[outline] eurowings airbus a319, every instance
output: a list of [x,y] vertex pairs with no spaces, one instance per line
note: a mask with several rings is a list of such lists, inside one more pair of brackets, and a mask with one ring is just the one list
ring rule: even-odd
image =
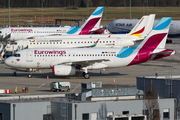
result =
[[113,68],[114,67],[128,66],[143,63],[152,60],[156,60],[175,54],[175,50],[165,49],[166,40],[171,20],[171,18],[162,18],[160,21],[140,44],[134,47],[111,48],[54,48],[42,49],[38,48],[30,49],[25,49],[17,52],[12,56],[6,59],[5,60],[5,64],[12,67],[23,68],[38,68],[38,69],[42,68],[47,69],[47,68],[52,69],[54,75],[64,76],[78,74],[82,69],[84,78],[89,78],[88,69],[92,69]]
[[63,35],[83,35],[92,33],[93,34],[101,34],[103,33],[105,29],[104,28],[100,28],[100,24],[104,8],[105,7],[98,7],[92,14],[85,22],[82,26],[76,27],[69,27],[71,26],[63,27],[12,27],[4,28],[0,29],[0,40],[8,40],[13,41],[21,39],[25,39],[30,37],[46,35],[58,35],[56,34]]

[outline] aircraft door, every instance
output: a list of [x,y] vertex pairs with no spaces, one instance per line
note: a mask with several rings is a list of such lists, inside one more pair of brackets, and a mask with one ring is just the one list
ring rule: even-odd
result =
[[123,46],[123,42],[121,38],[117,38],[116,42],[116,46]]
[[179,32],[180,32],[180,27],[179,29],[180,25],[178,23],[176,26],[176,31]]
[[33,51],[32,50],[28,50],[27,53],[27,62],[33,62],[32,55],[33,55]]
[[120,38],[117,38],[115,46],[116,44],[116,46],[120,45]]

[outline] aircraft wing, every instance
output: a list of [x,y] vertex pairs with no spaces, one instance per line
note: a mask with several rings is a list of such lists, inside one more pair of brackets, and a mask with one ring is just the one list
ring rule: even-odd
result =
[[98,28],[100,29],[92,30],[91,29],[90,34],[101,34],[107,29],[103,28]]
[[65,62],[58,64],[60,65],[67,64],[72,66],[85,67],[92,65],[96,63],[102,62],[105,61],[111,61],[108,59],[98,59],[94,60],[85,60],[81,61],[69,62]]

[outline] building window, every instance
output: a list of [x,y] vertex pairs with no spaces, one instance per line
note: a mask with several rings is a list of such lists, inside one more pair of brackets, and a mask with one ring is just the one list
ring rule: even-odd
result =
[[163,109],[163,118],[168,119],[170,118],[169,115],[170,117],[169,113],[169,109]]
[[107,112],[107,117],[110,117],[108,116],[113,115],[113,112]]
[[89,113],[83,113],[82,116],[82,120],[89,120]]
[[129,114],[129,111],[122,111],[123,116],[124,115]]
[[50,120],[51,119],[51,115],[49,114],[43,114],[43,120]]
[[4,120],[3,115],[3,113],[0,113],[0,120]]

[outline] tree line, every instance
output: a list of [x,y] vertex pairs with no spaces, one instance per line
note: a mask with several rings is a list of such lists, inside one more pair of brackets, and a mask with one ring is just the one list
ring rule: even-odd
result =
[[129,7],[131,2],[131,6],[136,7],[140,6],[140,7],[145,5],[152,6],[162,7],[166,6],[176,7],[180,6],[180,0],[1,0],[0,2],[0,6],[1,8],[6,7],[8,7],[8,1],[10,1],[10,4],[11,8],[14,7],[42,7],[42,3],[43,5],[43,7],[88,7],[86,6],[95,7],[99,6],[114,7]]

